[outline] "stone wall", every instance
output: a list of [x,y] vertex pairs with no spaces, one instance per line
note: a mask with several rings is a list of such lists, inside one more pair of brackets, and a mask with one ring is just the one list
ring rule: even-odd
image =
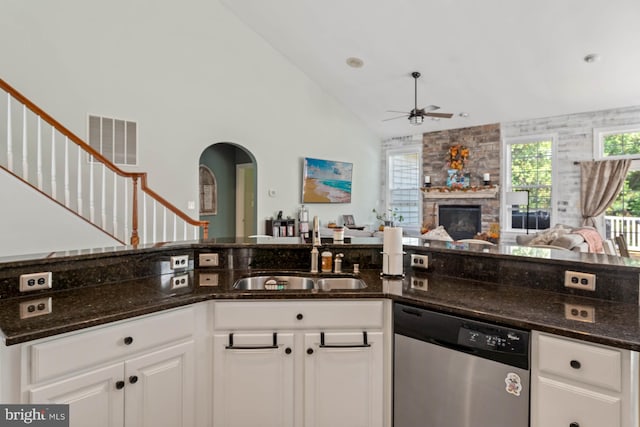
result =
[[[432,186],[446,186],[449,147],[460,144],[468,148],[470,153],[464,168],[464,172],[470,173],[470,186],[483,186],[483,174],[488,173],[490,174],[492,184],[500,184],[501,133],[499,124],[486,125],[427,133],[423,134],[423,174],[431,177]],[[488,231],[490,223],[498,223],[500,216],[500,201],[499,197],[466,199],[462,198],[448,199],[444,197],[440,199],[429,199],[423,201],[423,223],[428,224],[437,224],[438,204],[457,205],[480,205],[482,213],[482,231]]]

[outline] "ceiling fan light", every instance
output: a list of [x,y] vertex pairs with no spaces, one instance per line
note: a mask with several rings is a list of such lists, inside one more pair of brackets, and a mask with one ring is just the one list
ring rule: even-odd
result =
[[410,116],[409,119],[411,125],[415,125],[417,126],[422,124],[424,119],[424,117],[422,116]]

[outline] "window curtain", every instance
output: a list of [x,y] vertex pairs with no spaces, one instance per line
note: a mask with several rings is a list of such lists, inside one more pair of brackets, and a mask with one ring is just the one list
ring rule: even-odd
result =
[[581,176],[581,211],[583,219],[582,224],[588,226],[596,227],[595,217],[601,215],[613,203],[623,187],[624,182],[631,163],[631,159],[625,159],[621,160],[612,160],[580,162]]

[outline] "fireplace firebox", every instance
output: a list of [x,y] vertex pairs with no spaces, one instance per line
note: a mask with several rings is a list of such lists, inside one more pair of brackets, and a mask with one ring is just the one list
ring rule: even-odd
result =
[[481,205],[439,205],[438,209],[439,221],[439,225],[443,226],[447,232],[454,240],[467,239],[472,238],[481,231]]

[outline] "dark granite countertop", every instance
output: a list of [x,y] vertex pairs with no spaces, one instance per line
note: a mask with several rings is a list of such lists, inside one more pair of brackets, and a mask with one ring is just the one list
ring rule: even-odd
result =
[[[0,329],[4,335],[6,345],[12,345],[115,321],[209,300],[248,299],[319,299],[386,298],[431,309],[511,326],[542,331],[637,351],[640,351],[640,329],[638,305],[557,293],[525,287],[513,286],[409,271],[403,280],[382,280],[378,270],[363,270],[359,276],[369,285],[364,290],[302,291],[238,291],[231,288],[235,280],[248,274],[247,270],[201,270],[189,271],[190,287],[171,292],[168,285],[170,274],[38,294],[37,298],[51,296],[53,310],[51,314],[20,320],[20,303],[34,299],[33,295],[0,300]],[[594,307],[595,321],[590,323],[565,319],[565,304]],[[198,286],[202,273],[218,274],[218,286]]]

